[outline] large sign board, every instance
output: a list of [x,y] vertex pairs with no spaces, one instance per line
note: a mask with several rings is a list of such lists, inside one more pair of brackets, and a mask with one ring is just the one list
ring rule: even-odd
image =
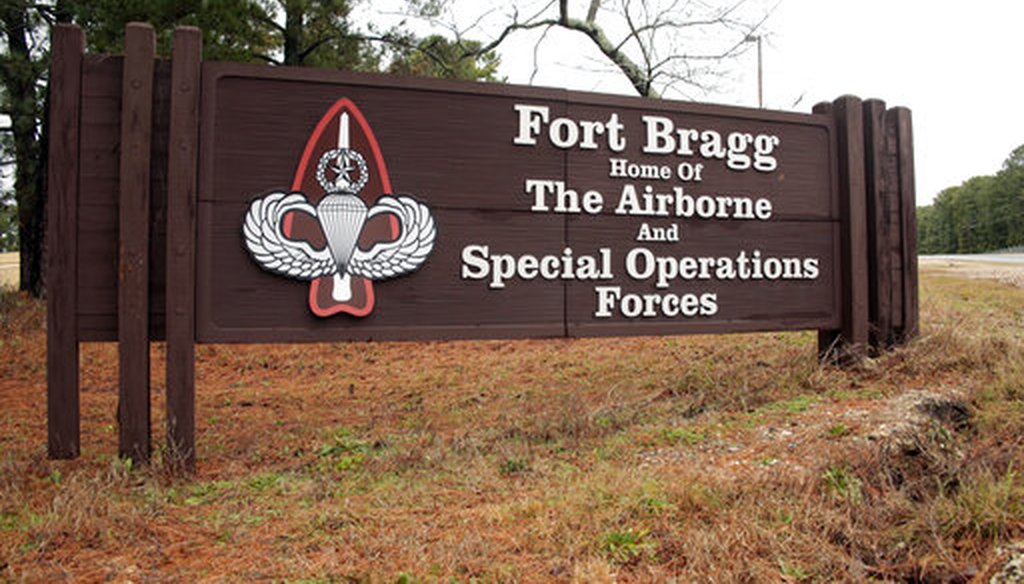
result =
[[802,114],[512,86],[350,74],[334,71],[202,62],[200,30],[177,28],[172,60],[156,59],[154,29],[134,22],[126,28],[124,55],[85,55],[82,30],[65,24],[53,27],[47,226],[49,453],[72,458],[79,452],[78,345],[84,341],[118,341],[120,454],[147,461],[151,447],[149,341],[167,340],[167,461],[190,469],[194,463],[194,345],[201,342],[266,342],[644,335],[818,329],[820,354],[856,358],[863,348],[883,349],[912,337],[918,327],[912,135],[909,110],[846,96]]
[[[202,341],[270,341],[619,335],[839,328],[839,212],[832,116],[783,113],[495,85],[401,80],[318,71],[209,63],[204,65],[198,240],[198,338]],[[379,266],[406,261],[407,268],[371,273],[374,259]]]

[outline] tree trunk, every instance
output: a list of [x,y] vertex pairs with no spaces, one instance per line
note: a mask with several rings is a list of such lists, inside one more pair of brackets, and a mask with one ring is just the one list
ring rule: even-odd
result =
[[36,68],[29,50],[27,8],[11,2],[0,15],[6,36],[10,62],[0,70],[9,100],[16,168],[14,185],[18,212],[20,263],[20,288],[36,296],[41,295],[43,290],[42,270],[42,252],[44,205],[43,197],[39,190],[40,146],[37,137],[37,109]]
[[283,65],[302,65],[302,53],[305,11],[304,0],[285,0],[285,9],[284,52]]

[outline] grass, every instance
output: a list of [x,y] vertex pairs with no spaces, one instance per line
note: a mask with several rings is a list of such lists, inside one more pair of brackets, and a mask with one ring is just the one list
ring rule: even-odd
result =
[[836,497],[849,501],[854,506],[860,505],[864,499],[862,488],[862,482],[846,465],[831,465],[822,472],[821,478],[827,490]]
[[[116,458],[116,350],[111,344],[82,345],[82,458],[70,462],[45,459],[45,305],[7,291],[0,301],[0,581],[133,580],[330,582],[681,581],[951,581],[972,570],[985,580],[997,567],[996,547],[1024,537],[1024,482],[1020,441],[1024,423],[1024,290],[925,271],[922,278],[922,337],[908,346],[846,371],[817,364],[814,332],[663,338],[197,347],[199,475],[186,481],[169,477],[157,466],[139,469]],[[888,401],[918,388],[963,393],[974,411],[968,429],[938,424],[920,436],[919,455],[895,460],[884,458],[869,437]],[[161,345],[153,347],[153,426],[163,428]]]
[[649,531],[645,529],[627,529],[622,531],[614,531],[607,534],[602,538],[601,548],[609,559],[616,564],[634,564],[648,558],[652,558],[654,554],[655,544],[649,540]]

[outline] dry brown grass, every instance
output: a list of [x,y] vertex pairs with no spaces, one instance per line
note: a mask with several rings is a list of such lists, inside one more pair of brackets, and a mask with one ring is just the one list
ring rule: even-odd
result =
[[[199,475],[188,481],[169,479],[157,464],[151,469],[132,469],[116,458],[116,352],[112,345],[84,345],[82,358],[83,457],[75,461],[45,460],[45,317],[42,305],[13,294],[3,295],[0,320],[0,580],[216,581],[636,581],[965,581],[990,575],[1000,561],[996,547],[1024,536],[1024,480],[1020,477],[1024,420],[1024,289],[927,272],[923,279],[923,337],[908,346],[849,370],[818,366],[813,333],[629,339],[199,347],[198,377]],[[871,437],[909,390],[921,389],[965,396],[972,415],[966,423],[938,423],[915,437],[916,455],[883,449]],[[162,428],[162,346],[154,346],[154,427]]]

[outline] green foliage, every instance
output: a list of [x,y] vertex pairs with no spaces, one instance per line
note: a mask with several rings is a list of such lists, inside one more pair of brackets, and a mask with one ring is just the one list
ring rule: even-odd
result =
[[630,528],[623,531],[615,531],[607,534],[602,538],[601,548],[610,561],[620,564],[634,564],[647,557],[653,557],[655,545],[648,540],[649,529],[634,529]]
[[[54,22],[70,22],[83,27],[89,51],[100,53],[122,53],[125,24],[132,22],[151,22],[157,35],[157,53],[167,58],[172,52],[174,26],[193,25],[202,29],[204,60],[266,63],[465,79],[496,80],[498,57],[492,51],[478,57],[473,53],[481,44],[471,41],[451,42],[437,35],[422,39],[398,28],[381,35],[358,32],[349,17],[354,0],[58,0],[44,1],[6,0],[0,3],[0,110],[8,114],[0,133],[0,170],[12,173],[1,180],[5,183],[13,177],[14,193],[0,192],[0,252],[20,248],[29,279],[21,284],[37,294],[42,293],[41,260],[43,209],[41,191],[45,143],[42,139],[46,74],[49,65],[48,38]],[[409,9],[424,16],[436,15],[444,4],[439,0],[407,0]]]
[[957,539],[973,537],[998,541],[1012,536],[1014,529],[1024,521],[1024,482],[1011,465],[1002,476],[991,471],[982,473],[969,479],[964,487],[941,498],[936,510],[939,523],[950,536]]
[[845,465],[829,466],[822,474],[822,479],[828,491],[834,496],[838,498],[847,500],[854,505],[858,505],[863,502],[862,481]]
[[[39,295],[42,285],[41,262],[42,258],[41,247],[43,219],[43,208],[41,197],[42,146],[38,130],[43,110],[45,93],[41,87],[48,65],[48,51],[45,43],[39,41],[47,35],[47,18],[52,18],[48,5],[22,0],[7,0],[0,3],[0,110],[5,113],[4,126],[0,133],[0,171],[4,172],[3,183],[13,179],[13,193],[0,194],[0,245],[4,251],[16,248],[22,250],[22,288]],[[16,210],[11,209],[12,195]]]
[[790,580],[797,581],[807,580],[810,576],[809,572],[798,565],[780,559],[778,563],[779,565],[780,574]]
[[8,252],[18,250],[17,213],[17,208],[15,203],[13,190],[12,191],[0,192],[0,252]]
[[842,423],[838,423],[830,427],[827,431],[828,437],[833,438],[840,438],[849,435],[852,431],[849,427]]
[[678,427],[663,430],[663,435],[666,441],[675,444],[680,444],[689,446],[693,446],[699,444],[705,440],[705,434],[701,432],[685,427]]
[[452,42],[439,35],[431,35],[421,40],[409,39],[405,42],[397,45],[394,55],[387,71],[393,74],[443,78],[494,81],[502,81],[496,76],[500,60],[495,51],[487,52],[477,58],[466,56],[475,54],[481,49],[481,43],[473,41]]
[[65,4],[71,20],[85,30],[89,50],[102,53],[117,53],[123,50],[124,26],[130,22],[147,22],[153,25],[157,36],[157,49],[159,54],[166,57],[171,53],[174,27],[178,25],[199,26],[203,32],[203,50],[205,59],[251,62],[258,60],[255,54],[271,51],[274,47],[269,16],[263,3],[249,0],[72,0]]
[[500,466],[499,471],[501,475],[508,476],[523,474],[529,470],[529,464],[526,460],[515,458],[510,458],[503,461]]
[[317,451],[317,455],[320,460],[316,467],[321,470],[331,470],[340,472],[358,469],[372,452],[369,444],[357,438],[347,429],[342,428],[335,431],[330,441],[320,447]]
[[805,411],[820,399],[815,395],[799,395],[788,400],[770,403],[760,408],[764,411],[771,412],[800,413]]
[[919,252],[923,254],[950,253],[976,253],[1024,245],[1024,144],[1011,152],[997,175],[974,177],[958,186],[948,188],[941,192],[933,204],[917,209]]
[[219,480],[209,482],[196,484],[190,490],[188,495],[182,503],[186,506],[197,506],[209,504],[218,500],[236,486],[232,481]]

